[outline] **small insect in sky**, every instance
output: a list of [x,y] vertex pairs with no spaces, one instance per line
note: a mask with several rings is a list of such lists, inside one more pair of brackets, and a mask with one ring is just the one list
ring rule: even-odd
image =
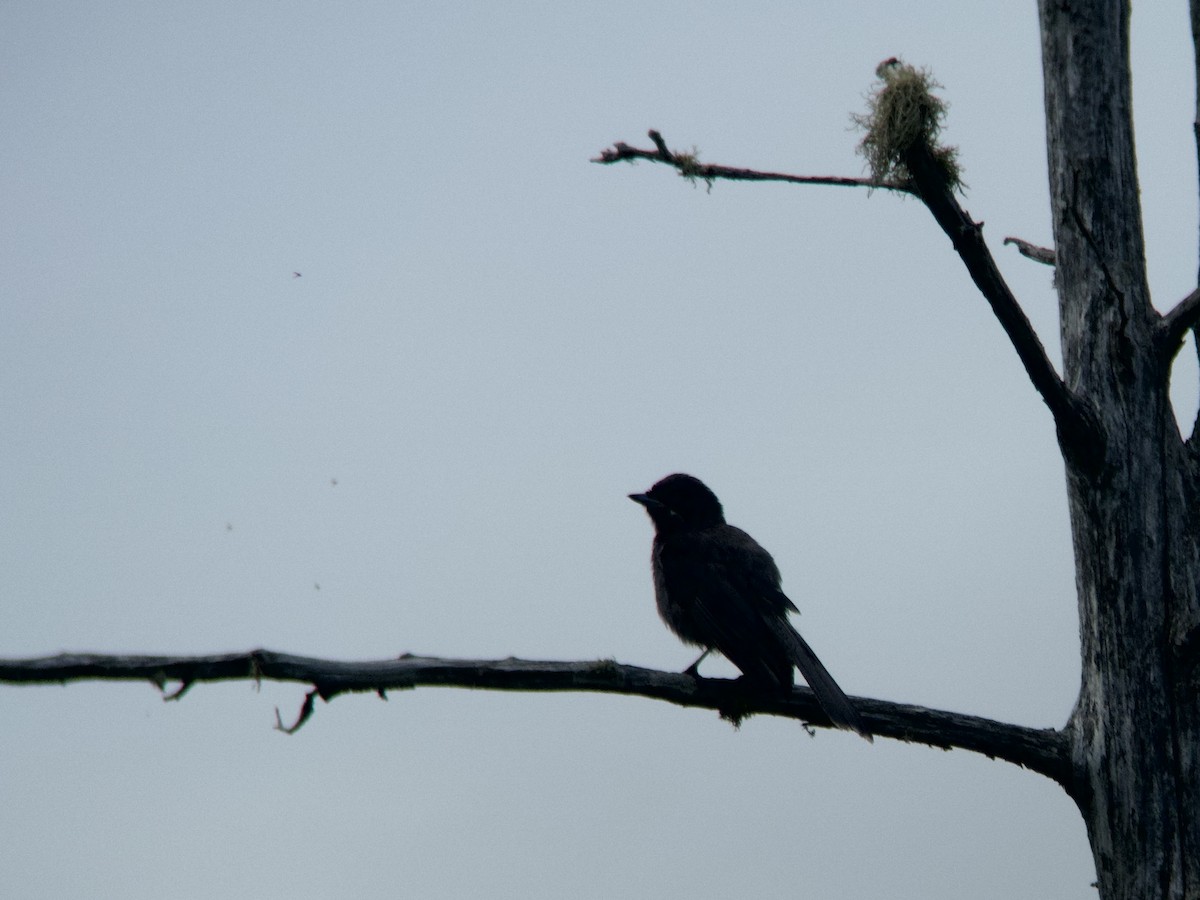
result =
[[301,273],[296,271],[293,271],[292,276],[293,274],[293,278],[297,278],[302,277]]

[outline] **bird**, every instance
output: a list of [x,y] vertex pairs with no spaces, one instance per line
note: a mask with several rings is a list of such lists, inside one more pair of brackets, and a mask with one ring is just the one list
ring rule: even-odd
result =
[[903,65],[902,61],[897,57],[891,57],[877,64],[875,73],[878,78],[885,81],[889,81],[893,75],[895,75]]
[[781,574],[771,555],[746,532],[726,522],[721,503],[711,489],[692,475],[677,473],[664,477],[643,493],[629,494],[629,498],[645,508],[655,528],[651,564],[658,612],[669,629],[685,643],[701,647],[704,652],[684,673],[699,677],[697,667],[710,652],[719,652],[740,669],[746,682],[770,690],[790,691],[794,682],[793,668],[798,668],[831,723],[873,741],[854,706],[787,617],[798,609],[781,589]]

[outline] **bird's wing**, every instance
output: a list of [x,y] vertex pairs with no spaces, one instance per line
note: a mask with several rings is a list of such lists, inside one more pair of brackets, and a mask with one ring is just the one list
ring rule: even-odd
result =
[[779,591],[779,573],[769,554],[746,533],[732,526],[722,525],[705,531],[688,533],[686,540],[665,542],[660,559],[669,576],[673,595],[677,589],[683,594],[678,600],[688,628],[687,640],[721,652],[751,679],[787,686],[793,684],[792,667],[784,648],[772,635],[765,620],[785,616],[792,603]]
[[712,636],[712,645],[747,675],[789,686],[793,683],[791,667],[798,668],[832,723],[871,739],[853,705],[808,644],[791,625],[786,616],[797,608],[781,590],[779,571],[770,554],[747,533],[733,526],[725,525],[701,533],[702,539],[695,544],[697,559],[691,561],[695,571],[704,573],[694,586],[697,619]]

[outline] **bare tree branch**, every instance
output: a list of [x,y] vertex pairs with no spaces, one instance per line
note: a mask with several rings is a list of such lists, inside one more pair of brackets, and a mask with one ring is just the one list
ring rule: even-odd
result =
[[[313,715],[316,697],[328,701],[341,693],[373,691],[385,699],[387,690],[434,686],[519,691],[587,691],[648,697],[687,707],[712,709],[735,723],[755,713],[794,718],[822,728],[830,725],[809,689],[801,686],[782,696],[750,690],[737,680],[700,678],[605,661],[577,662],[530,661],[511,658],[497,661],[430,658],[406,655],[397,659],[355,662],[310,658],[260,649],[242,653],[187,657],[72,654],[26,659],[0,659],[0,682],[20,684],[59,683],[82,680],[144,680],[162,689],[167,681],[178,681],[187,686],[203,681],[268,679],[312,684],[295,724],[286,727],[276,711],[276,728],[291,734]],[[1069,785],[1070,764],[1065,733],[1051,729],[1034,729],[961,714],[872,699],[854,698],[855,705],[873,735],[948,749],[961,748],[1010,762]]]
[[710,184],[717,180],[750,181],[769,181],[816,185],[863,187],[912,194],[913,190],[910,185],[893,182],[882,182],[871,179],[834,176],[803,176],[700,163],[695,154],[669,150],[659,132],[650,129],[649,136],[656,146],[655,150],[638,149],[619,141],[590,161],[599,164],[610,164],[641,159],[673,166],[682,176],[691,180],[702,180]]
[[[305,698],[295,722],[289,726],[284,725],[278,708],[275,709],[276,729],[277,730],[289,735],[296,733],[313,714],[315,710],[315,701],[320,692],[315,688],[306,694]],[[386,700],[386,695],[381,694]]]
[[943,169],[926,146],[917,144],[907,150],[906,162],[915,182],[917,193],[951,241],[977,287],[991,306],[996,317],[1006,332],[1031,381],[1054,416],[1062,449],[1090,469],[1098,466],[1103,457],[1103,433],[1096,417],[1088,405],[1069,390],[1054,369],[1034,329],[999,271],[982,235],[983,222],[974,222],[962,208],[946,183]]
[[657,130],[648,132],[657,149],[641,150],[619,142],[591,161],[607,165],[622,160],[645,159],[674,166],[683,177],[711,182],[716,179],[790,182],[804,184],[846,185],[885,189],[913,194],[922,200],[949,237],[972,278],[1006,332],[1031,381],[1052,413],[1063,451],[1071,454],[1083,467],[1094,470],[1104,458],[1103,432],[1091,408],[1068,389],[1054,368],[1032,326],[999,271],[982,236],[982,223],[975,223],[960,206],[946,182],[945,165],[939,165],[928,147],[918,143],[908,150],[905,162],[913,180],[902,183],[818,176],[800,176],[700,164],[694,155],[669,150]]
[[1003,245],[1015,245],[1019,253],[1029,259],[1050,266],[1054,266],[1056,262],[1055,250],[1036,245],[1019,238],[1009,236],[1004,238]]
[[1196,288],[1159,320],[1157,337],[1164,362],[1169,363],[1180,350],[1188,330],[1194,328],[1200,320],[1200,288]]

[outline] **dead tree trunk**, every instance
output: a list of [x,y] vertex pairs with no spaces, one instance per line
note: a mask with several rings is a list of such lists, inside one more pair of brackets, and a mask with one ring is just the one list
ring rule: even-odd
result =
[[1066,465],[1082,646],[1082,688],[1067,730],[1072,749],[1073,781],[1068,787],[1086,820],[1103,900],[1122,898],[1200,899],[1200,718],[1197,714],[1196,631],[1200,613],[1196,442],[1181,437],[1167,396],[1171,364],[1193,312],[1194,300],[1164,318],[1152,308],[1146,275],[1132,124],[1128,1],[1116,0],[1080,3],[1040,0],[1049,168],[1065,385],[1090,411],[1099,427],[1094,435],[1059,433]]

